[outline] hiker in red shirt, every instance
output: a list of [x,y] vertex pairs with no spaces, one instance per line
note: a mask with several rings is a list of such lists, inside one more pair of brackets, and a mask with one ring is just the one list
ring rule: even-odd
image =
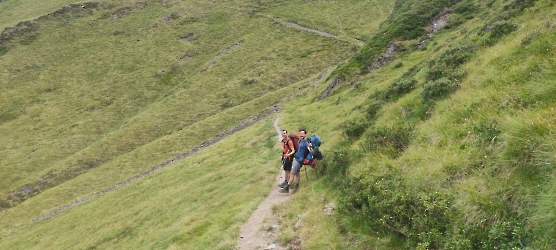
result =
[[289,137],[286,130],[282,130],[282,148],[283,150],[282,155],[282,159],[283,169],[285,173],[285,179],[283,183],[279,184],[280,188],[288,184],[288,180],[290,179],[290,172],[291,172],[293,156],[295,152],[293,142]]

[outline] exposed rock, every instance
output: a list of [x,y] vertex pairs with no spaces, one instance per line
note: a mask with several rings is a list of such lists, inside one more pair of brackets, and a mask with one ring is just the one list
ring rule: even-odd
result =
[[300,214],[299,216],[298,214],[298,218],[294,226],[294,228],[299,228],[303,218],[305,216],[304,214]]
[[117,19],[125,16],[130,14],[133,10],[133,8],[131,7],[125,7],[118,9],[111,14],[105,17],[109,18],[108,17],[113,19]]
[[318,99],[319,101],[325,98],[330,95],[332,91],[335,87],[341,83],[342,83],[342,79],[337,76],[327,87]]
[[188,33],[188,34],[183,36],[179,38],[179,40],[184,41],[189,41],[193,40],[194,34],[195,33]]
[[369,72],[375,69],[377,69],[387,64],[395,58],[394,56],[394,52],[396,52],[399,48],[399,47],[396,43],[396,41],[391,41],[388,45],[385,52],[376,56],[375,59],[371,65],[368,69]]
[[429,24],[425,29],[428,33],[429,31],[429,36],[431,36],[439,30],[445,27],[447,24],[448,17],[452,10],[449,8],[445,8],[443,11],[433,18]]
[[322,210],[324,212],[328,215],[332,215],[333,211],[335,210],[335,206],[334,203],[330,203],[330,204],[324,206]]

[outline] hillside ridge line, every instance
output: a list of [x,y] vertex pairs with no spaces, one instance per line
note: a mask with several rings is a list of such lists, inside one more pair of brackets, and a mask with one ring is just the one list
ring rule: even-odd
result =
[[98,196],[112,191],[125,186],[131,183],[169,166],[200,151],[205,148],[216,143],[229,136],[246,128],[247,128],[277,112],[282,109],[281,105],[275,103],[270,109],[258,116],[250,117],[253,120],[244,122],[232,128],[219,133],[213,138],[203,142],[198,146],[171,159],[164,162],[160,163],[146,171],[138,174],[134,176],[103,190],[77,199],[67,204],[57,208],[50,212],[34,219],[30,223],[10,228],[7,233],[8,234],[24,226],[28,226],[51,218],[72,207],[81,204]]
[[364,42],[354,38],[346,37],[339,36],[326,31],[314,28],[307,27],[290,21],[286,21],[278,17],[274,17],[264,14],[256,14],[263,17],[269,18],[280,24],[300,30],[306,31],[318,34],[322,36],[323,36],[350,43],[355,45],[361,48],[364,44]]

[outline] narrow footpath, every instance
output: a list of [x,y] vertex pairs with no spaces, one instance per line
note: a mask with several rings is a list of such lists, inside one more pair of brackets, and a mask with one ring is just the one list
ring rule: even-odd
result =
[[[275,178],[276,182],[272,187],[268,196],[257,208],[252,214],[250,218],[243,226],[240,231],[240,235],[237,242],[237,249],[243,250],[264,249],[271,249],[280,250],[285,249],[277,244],[276,239],[279,230],[279,226],[277,222],[273,220],[269,220],[265,219],[272,215],[272,207],[289,199],[290,195],[286,194],[282,194],[278,192],[279,188],[277,185],[283,181],[284,175],[283,169],[280,174],[280,178]],[[278,143],[282,140],[281,130],[278,126],[279,118],[279,114],[274,122],[274,126],[278,134]],[[272,228],[272,230],[268,230],[266,229]]]

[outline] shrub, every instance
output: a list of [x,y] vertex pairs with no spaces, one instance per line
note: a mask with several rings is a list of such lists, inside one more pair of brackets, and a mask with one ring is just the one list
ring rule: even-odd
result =
[[346,180],[346,174],[347,170],[352,162],[356,161],[360,155],[358,151],[351,150],[349,146],[339,146],[335,148],[335,150],[326,153],[326,157],[320,162],[320,168],[324,173],[326,177],[330,179],[335,185],[342,185]]
[[370,121],[374,120],[375,119],[378,112],[382,106],[383,104],[383,102],[378,101],[374,101],[370,103],[366,110],[366,118]]
[[448,49],[428,64],[429,68],[425,76],[425,81],[434,81],[439,79],[445,77],[449,78],[450,80],[461,79],[465,76],[465,72],[461,70],[458,70],[459,66],[467,62],[472,56],[476,49],[475,45],[467,44],[460,44]]
[[391,35],[392,38],[399,38],[405,40],[414,39],[420,36],[424,33],[424,28],[432,18],[442,11],[446,7],[450,5],[450,1],[437,0],[425,1],[416,1],[407,0],[405,1],[396,1],[393,11],[385,23],[381,24],[381,29],[387,30]]
[[39,35],[38,30],[40,26],[38,22],[30,21],[23,21],[18,23],[15,27],[8,27],[4,29],[0,35],[0,44],[5,44],[5,42],[15,39],[18,39],[20,44],[26,45],[30,44],[37,39]]
[[19,115],[13,112],[2,112],[4,113],[0,113],[0,124],[5,123],[9,121],[17,119],[19,116]]
[[522,46],[526,46],[530,44],[531,44],[532,40],[539,36],[542,33],[540,32],[541,31],[535,30],[526,35],[527,36],[523,38],[520,44]]
[[258,82],[257,81],[256,79],[244,79],[241,83],[242,85],[247,86],[252,85]]
[[402,77],[393,82],[387,89],[383,91],[378,91],[374,93],[377,99],[388,102],[390,101],[394,101],[406,94],[410,92],[415,88],[416,80],[412,78]]
[[450,224],[451,212],[450,202],[454,199],[450,196],[433,190],[424,190],[407,186],[403,180],[392,175],[382,175],[363,178],[350,178],[344,191],[344,195],[339,201],[339,211],[364,221],[367,226],[397,233],[407,238],[413,242],[422,244],[434,249],[441,246],[444,236]]
[[425,103],[430,101],[446,97],[447,96],[452,93],[460,87],[458,83],[447,78],[442,78],[437,80],[428,82],[425,83],[421,95]]
[[472,2],[460,1],[455,6],[453,10],[454,13],[461,14],[472,14],[472,13],[477,11],[478,10],[478,6],[474,5]]
[[446,29],[450,29],[458,26],[464,23],[467,19],[467,18],[462,15],[458,14],[453,14],[448,17],[448,21],[446,26],[445,27]]
[[356,139],[360,137],[367,129],[371,124],[369,121],[363,118],[353,120],[349,121],[343,123],[341,127],[342,127],[345,135],[351,139]]
[[0,46],[0,56],[5,55],[8,51],[9,50],[7,46]]
[[391,128],[385,127],[379,127],[373,126],[372,129],[366,132],[365,139],[362,143],[363,143],[363,149],[369,152],[381,153],[386,155],[391,158],[396,158],[406,149],[409,144],[410,137],[411,133],[411,129],[403,126]]
[[509,21],[505,20],[500,20],[502,21],[497,21],[491,24],[488,24],[483,27],[479,33],[483,38],[483,45],[487,46],[491,46],[495,44],[505,36],[510,33],[517,29],[517,25]]
[[503,7],[503,11],[509,12],[514,15],[516,15],[520,13],[527,8],[534,6],[536,0],[513,0],[513,1]]
[[[533,241],[533,235],[529,232],[525,230],[525,224],[518,219],[514,218],[507,220],[494,222],[488,225],[480,224],[469,224],[462,228],[459,233],[451,237],[445,244],[444,249],[460,249],[464,250],[481,249],[531,249],[526,247],[539,244]],[[539,249],[534,247],[532,249]]]
[[407,123],[412,124],[416,124],[421,121],[427,120],[431,114],[432,113],[428,111],[432,107],[422,102],[418,100],[420,99],[415,99],[401,105],[400,108],[400,112],[402,113],[403,117]]

